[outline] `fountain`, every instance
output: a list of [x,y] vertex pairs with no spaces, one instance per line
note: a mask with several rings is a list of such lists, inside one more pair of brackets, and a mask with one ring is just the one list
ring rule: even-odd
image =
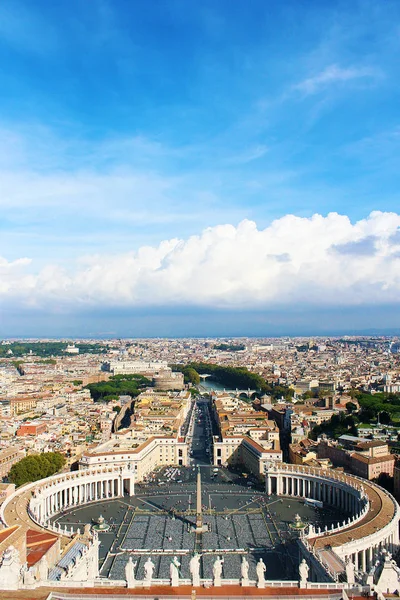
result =
[[289,524],[289,528],[290,528],[292,532],[294,532],[298,534],[302,534],[304,530],[307,526],[307,524],[302,521],[300,515],[296,513],[294,518],[294,522]]
[[92,529],[98,532],[105,532],[109,530],[110,529],[110,525],[106,522],[104,517],[100,514],[100,515],[97,519],[93,519],[91,520],[95,523],[92,527]]

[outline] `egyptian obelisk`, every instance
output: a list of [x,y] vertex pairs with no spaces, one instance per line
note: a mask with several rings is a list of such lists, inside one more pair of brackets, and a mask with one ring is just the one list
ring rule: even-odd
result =
[[197,478],[197,488],[196,511],[196,532],[200,534],[203,530],[202,509],[201,481],[201,475],[200,470],[198,467]]

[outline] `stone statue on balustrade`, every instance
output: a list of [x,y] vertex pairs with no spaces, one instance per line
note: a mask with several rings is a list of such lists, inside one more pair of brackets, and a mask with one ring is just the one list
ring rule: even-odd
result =
[[176,556],[174,556],[174,557],[170,564],[170,572],[171,586],[176,587],[180,586],[179,585],[179,568],[181,564]]
[[34,586],[34,585],[36,581],[35,575],[35,571],[33,567],[28,568],[26,564],[25,567],[23,571],[23,581],[24,585],[30,587]]
[[200,554],[196,553],[193,556],[190,561],[189,566],[190,573],[192,577],[192,584],[195,588],[200,586]]
[[222,559],[218,556],[214,563],[213,568],[213,572],[214,586],[216,587],[221,587],[222,568],[224,561],[224,559]]
[[144,565],[145,576],[144,581],[146,586],[149,587],[151,584],[153,577],[154,570],[155,566],[150,557],[149,557]]
[[265,588],[265,578],[266,566],[262,558],[260,558],[258,562],[256,567],[257,579],[257,587],[262,589]]
[[242,557],[241,568],[241,585],[244,586],[248,586],[249,584],[249,564],[245,556]]
[[135,576],[135,570],[137,566],[137,562],[133,563],[132,557],[129,557],[128,561],[125,566],[125,578],[127,582],[127,587],[130,588],[134,588],[136,583]]
[[304,588],[308,585],[307,584],[309,573],[309,567],[305,559],[303,559],[300,564],[299,568],[300,588]]
[[20,584],[22,567],[19,552],[15,547],[11,545],[4,552],[1,559],[0,568],[0,576],[1,588],[7,590],[17,590]]
[[347,581],[350,585],[355,583],[355,566],[354,564],[348,556],[345,561],[345,569]]
[[47,581],[48,573],[49,569],[48,562],[45,554],[40,560],[38,564],[38,577],[40,581]]

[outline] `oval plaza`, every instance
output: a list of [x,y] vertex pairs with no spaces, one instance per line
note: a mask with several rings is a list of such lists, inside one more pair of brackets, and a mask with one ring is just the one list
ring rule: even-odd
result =
[[[189,411],[187,434],[180,444],[186,443],[189,435],[191,445],[168,467],[160,465],[154,470],[139,471],[134,464],[142,452],[148,457],[149,448],[167,442],[161,436],[130,452],[99,454],[99,466],[91,465],[90,455],[78,471],[55,476],[21,487],[3,503],[0,515],[5,527],[0,533],[0,551],[4,553],[0,568],[0,580],[3,588],[14,590],[44,588],[52,590],[86,587],[120,590],[130,588],[133,595],[162,588],[166,596],[171,588],[182,587],[182,597],[189,591],[222,587],[234,596],[246,588],[258,595],[267,589],[279,589],[279,595],[293,595],[295,589],[306,589],[311,597],[323,593],[339,598],[350,593],[357,596],[375,591],[389,592],[400,580],[400,572],[392,557],[399,547],[399,506],[390,494],[372,482],[332,470],[287,464],[277,460],[263,461],[261,477],[247,476],[239,470],[210,464],[204,449],[204,431],[195,428]],[[203,428],[208,407],[203,405]],[[257,454],[257,444],[252,444],[253,452]]]

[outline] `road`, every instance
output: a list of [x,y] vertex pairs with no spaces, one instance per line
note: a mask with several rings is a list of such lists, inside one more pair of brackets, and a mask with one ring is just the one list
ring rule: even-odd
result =
[[200,397],[196,401],[189,429],[189,439],[190,447],[189,451],[190,459],[191,466],[209,466],[212,461],[212,434],[210,413],[209,404],[204,398]]

